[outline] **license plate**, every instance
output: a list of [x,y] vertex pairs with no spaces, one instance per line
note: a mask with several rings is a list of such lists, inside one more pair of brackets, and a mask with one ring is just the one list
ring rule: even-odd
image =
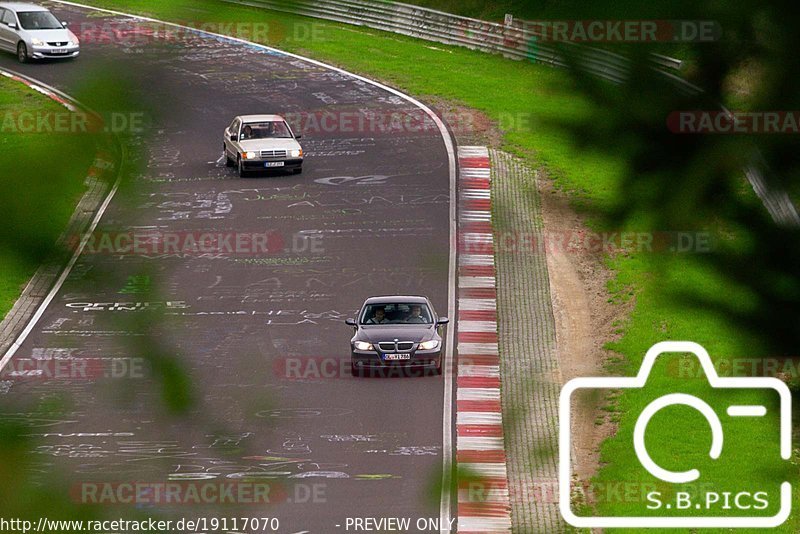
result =
[[68,50],[64,49],[53,49],[53,51],[52,52],[56,54],[66,54]]
[[410,360],[411,356],[410,354],[384,354],[384,360],[389,361],[397,361]]
[[266,162],[265,165],[265,167],[269,168],[278,167],[283,167],[285,166],[285,162]]

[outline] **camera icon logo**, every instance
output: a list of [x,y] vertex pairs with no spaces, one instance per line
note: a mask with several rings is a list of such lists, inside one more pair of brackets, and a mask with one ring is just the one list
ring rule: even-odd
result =
[[[661,342],[648,350],[637,377],[601,377],[573,379],[564,386],[560,394],[559,479],[559,504],[562,516],[572,527],[585,528],[772,528],[782,525],[790,517],[792,489],[788,481],[776,480],[771,488],[746,487],[752,481],[738,468],[747,469],[752,462],[737,460],[736,439],[726,439],[726,427],[739,430],[747,422],[758,421],[762,428],[775,418],[766,418],[770,411],[768,406],[752,402],[757,394],[771,395],[777,402],[767,403],[778,416],[777,442],[758,451],[744,451],[761,458],[773,450],[779,454],[777,474],[792,456],[791,431],[791,393],[786,384],[777,378],[763,377],[719,377],[707,351],[695,342]],[[669,353],[694,355],[699,361],[708,383],[703,383],[703,391],[712,395],[709,403],[699,396],[696,384],[686,388],[692,392],[681,391],[681,382],[674,384],[675,391],[654,398],[644,397],[640,404],[648,403],[637,416],[632,432],[631,462],[638,460],[640,477],[653,491],[647,491],[641,503],[628,503],[617,509],[636,510],[635,514],[614,516],[602,513],[595,516],[577,515],[572,508],[573,486],[571,424],[572,403],[578,393],[600,390],[613,391],[639,389],[645,391],[658,357]],[[704,469],[671,470],[660,465],[677,461],[662,450],[680,444],[682,436],[667,432],[658,433],[655,437],[669,436],[675,443],[656,442],[663,447],[652,457],[645,436],[654,419],[667,420],[667,410],[674,406],[688,408],[701,417],[670,420],[684,425],[704,421],[710,431],[710,449],[702,462]],[[723,478],[716,467],[720,464],[735,467],[739,471]],[[702,428],[693,428],[699,432],[709,432]],[[768,431],[765,440],[771,437]]]

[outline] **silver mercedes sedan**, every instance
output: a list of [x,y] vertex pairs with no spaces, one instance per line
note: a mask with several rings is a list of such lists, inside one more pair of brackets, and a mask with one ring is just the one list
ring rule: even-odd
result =
[[230,167],[236,166],[241,177],[253,172],[271,170],[289,170],[296,174],[302,172],[304,157],[303,149],[297,140],[303,136],[294,134],[287,122],[280,115],[248,115],[236,117],[225,131],[223,147],[226,164]]

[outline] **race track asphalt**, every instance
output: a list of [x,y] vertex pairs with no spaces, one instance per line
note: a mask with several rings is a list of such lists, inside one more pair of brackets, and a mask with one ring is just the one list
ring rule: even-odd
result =
[[[13,376],[3,402],[19,409],[2,417],[23,423],[37,439],[31,476],[43,483],[52,477],[66,476],[73,500],[92,499],[80,491],[102,482],[113,488],[128,482],[200,484],[231,481],[271,483],[273,497],[269,504],[173,504],[140,502],[138,506],[109,502],[103,505],[122,517],[143,513],[168,517],[278,517],[281,532],[343,533],[347,517],[438,518],[443,448],[444,380],[441,376],[353,379],[348,366],[350,329],[343,324],[369,295],[418,294],[429,295],[441,316],[448,313],[451,188],[447,146],[436,127],[392,129],[346,125],[358,117],[410,117],[413,125],[424,115],[411,103],[361,80],[294,58],[221,39],[197,36],[174,40],[147,37],[149,24],[117,16],[101,16],[77,7],[54,6],[52,11],[75,27],[145,37],[134,39],[85,39],[78,61],[19,65],[11,54],[0,55],[0,64],[82,98],[106,116],[141,113],[148,128],[130,139],[128,169],[139,165],[102,217],[98,235],[158,234],[184,240],[206,232],[230,237],[269,234],[268,252],[242,250],[173,254],[154,248],[143,254],[91,250],[85,253],[12,362],[14,370],[60,360],[90,363],[90,376]],[[305,117],[302,142],[308,156],[303,174],[240,178],[220,161],[223,130],[237,114],[278,113]],[[165,407],[162,371],[169,368],[173,361],[186,377],[195,401],[187,416],[173,415]],[[121,111],[111,98],[95,102],[87,89],[118,69],[129,82],[109,92],[133,107]],[[50,414],[34,408],[63,395],[69,398]],[[314,127],[315,119],[328,112],[328,127]],[[120,378],[106,376],[114,368]]]

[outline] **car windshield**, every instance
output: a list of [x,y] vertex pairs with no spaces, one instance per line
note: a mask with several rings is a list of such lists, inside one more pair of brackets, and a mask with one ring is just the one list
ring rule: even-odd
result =
[[281,121],[270,121],[272,122],[251,123],[245,124],[240,135],[242,140],[281,138],[292,138],[291,132],[285,122]]
[[36,12],[19,12],[18,15],[20,22],[22,28],[28,30],[47,30],[62,29],[62,25],[50,12],[44,11],[38,11]]
[[365,306],[360,318],[360,325],[392,324],[408,325],[415,324],[432,324],[432,315],[427,305],[418,303],[390,303],[388,304],[377,304]]

